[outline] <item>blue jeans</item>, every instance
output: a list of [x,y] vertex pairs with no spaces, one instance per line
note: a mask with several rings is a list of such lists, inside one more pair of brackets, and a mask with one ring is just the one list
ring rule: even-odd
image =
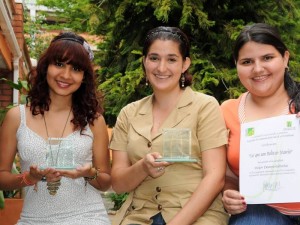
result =
[[258,204],[260,205],[247,205],[247,210],[244,212],[240,214],[230,216],[229,225],[300,225],[300,216],[288,216],[281,213],[275,209],[269,206],[262,204]]
[[152,225],[166,225],[166,223],[163,218],[161,213],[159,213],[150,218],[153,220]]

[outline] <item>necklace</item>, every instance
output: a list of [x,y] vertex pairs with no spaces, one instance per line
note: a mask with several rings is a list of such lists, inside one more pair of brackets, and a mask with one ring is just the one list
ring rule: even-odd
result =
[[[58,157],[60,149],[60,146],[64,132],[66,128],[72,109],[72,107],[71,107],[66,121],[61,135],[59,144],[56,156],[56,159],[55,164],[54,163],[53,152],[51,148],[51,144],[50,143],[48,130],[46,121],[45,116],[44,114],[43,117],[43,118],[45,126],[46,132],[48,139],[48,143],[50,147],[50,152],[52,159],[52,165],[53,165],[57,165]],[[53,182],[47,182],[47,188],[49,192],[50,195],[54,195],[56,194],[58,189],[61,184],[60,180]]]
[[51,144],[50,143],[48,130],[46,121],[45,116],[44,114],[43,117],[43,118],[45,126],[47,136],[48,140],[48,143],[50,147],[50,151],[52,160],[52,165],[56,165],[57,165],[58,157],[60,149],[60,146],[61,140],[63,136],[67,125],[69,120],[70,115],[72,111],[72,107],[71,107],[66,121],[60,138],[59,138],[60,140],[58,148],[56,155],[56,157],[55,164],[54,163],[53,153],[51,148]]
[[[246,121],[246,117],[245,106],[247,98],[250,93],[251,92],[248,92],[242,95],[238,109],[238,112],[240,123],[245,123]],[[281,115],[285,115],[289,114],[289,104],[286,105],[280,114]]]

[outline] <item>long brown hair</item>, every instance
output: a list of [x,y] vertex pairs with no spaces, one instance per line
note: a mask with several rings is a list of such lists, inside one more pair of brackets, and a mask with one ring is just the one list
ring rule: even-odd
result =
[[84,78],[82,83],[78,90],[75,91],[72,96],[72,107],[74,118],[72,121],[75,130],[80,128],[81,133],[87,124],[93,124],[94,120],[103,114],[102,99],[102,95],[96,89],[96,82],[95,75],[91,59],[91,51],[87,43],[84,38],[72,32],[64,32],[66,33],[61,33],[53,39],[50,45],[42,55],[38,61],[37,66],[28,76],[29,90],[25,105],[30,105],[30,109],[33,115],[44,114],[44,111],[48,111],[51,100],[49,94],[49,87],[47,81],[47,71],[49,64],[57,62],[64,62],[75,66],[84,71]]

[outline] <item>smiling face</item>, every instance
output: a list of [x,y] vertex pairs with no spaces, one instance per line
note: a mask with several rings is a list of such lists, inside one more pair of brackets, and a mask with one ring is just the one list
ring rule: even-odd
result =
[[237,63],[236,61],[238,75],[241,82],[244,86],[251,94],[263,97],[269,96],[273,94],[278,91],[284,91],[284,77],[285,69],[288,65],[289,55],[288,51],[285,52],[283,56],[279,53],[277,49],[271,45],[257,43],[252,41],[245,43],[240,50],[238,56]]
[[57,63],[49,64],[47,72],[47,80],[50,90],[50,96],[58,95],[61,96],[67,96],[71,95],[77,90],[78,90],[82,82],[84,75],[84,71],[70,64],[68,64],[61,62],[55,62]]
[[147,54],[143,60],[146,76],[150,83],[154,91],[160,90],[161,91],[170,91],[174,89],[180,90],[179,83],[180,78],[182,73],[186,71],[190,65],[190,59],[187,57],[184,61],[179,49],[179,43],[171,40],[164,40],[156,39],[151,45]]

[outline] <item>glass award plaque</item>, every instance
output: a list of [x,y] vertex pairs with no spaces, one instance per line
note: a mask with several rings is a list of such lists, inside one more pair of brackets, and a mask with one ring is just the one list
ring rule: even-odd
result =
[[67,138],[48,138],[47,145],[46,157],[45,162],[41,167],[42,168],[48,168],[65,169],[63,170],[69,169],[73,169],[75,168],[74,155],[73,148],[73,144],[71,140]]
[[197,159],[191,157],[191,130],[188,128],[166,128],[168,129],[163,129],[163,135],[162,133],[163,141],[163,147],[162,158],[156,159],[156,161],[178,162],[197,162]]

